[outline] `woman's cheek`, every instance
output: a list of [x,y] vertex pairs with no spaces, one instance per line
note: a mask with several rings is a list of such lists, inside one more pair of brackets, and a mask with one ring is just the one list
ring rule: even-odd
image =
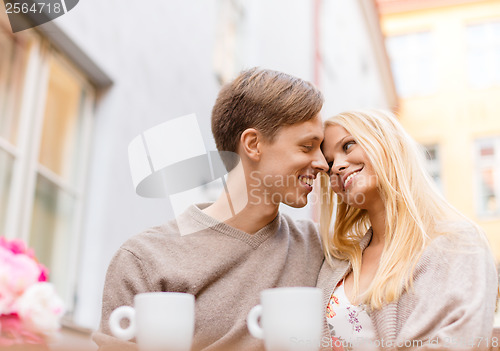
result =
[[332,190],[336,193],[341,193],[343,189],[343,185],[340,176],[336,175],[332,175],[331,177],[330,175],[330,181]]

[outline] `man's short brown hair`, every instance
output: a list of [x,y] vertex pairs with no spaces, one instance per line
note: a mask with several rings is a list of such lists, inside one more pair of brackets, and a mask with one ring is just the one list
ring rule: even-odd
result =
[[271,142],[281,127],[307,121],[315,117],[321,110],[323,103],[322,93],[312,84],[299,78],[281,72],[265,69],[254,68],[241,72],[236,79],[222,87],[212,111],[212,131],[218,151],[226,151],[237,152],[241,134],[248,128],[255,128]]

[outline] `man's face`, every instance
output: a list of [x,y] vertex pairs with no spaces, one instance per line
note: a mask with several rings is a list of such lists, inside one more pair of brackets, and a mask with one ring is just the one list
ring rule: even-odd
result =
[[293,207],[304,207],[307,203],[307,196],[313,189],[313,181],[319,171],[328,171],[328,166],[320,148],[323,137],[323,125],[319,114],[311,120],[289,126],[282,127],[275,136],[272,142],[262,140],[260,146],[261,158],[256,170],[252,172],[249,202],[258,201],[277,205],[281,202]]

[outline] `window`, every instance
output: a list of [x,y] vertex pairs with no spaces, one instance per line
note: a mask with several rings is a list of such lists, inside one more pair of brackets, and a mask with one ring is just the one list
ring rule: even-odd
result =
[[437,187],[442,193],[443,189],[441,177],[441,158],[439,149],[438,145],[429,145],[425,146],[426,151],[426,165],[427,171],[436,184]]
[[476,202],[477,214],[481,217],[500,217],[500,137],[493,138],[477,140],[475,147],[475,154],[477,165],[476,185],[477,191]]
[[407,97],[419,95],[428,95],[433,93],[437,87],[436,76],[437,71],[435,62],[433,58],[433,44],[432,37],[430,32],[422,32],[390,37],[386,38],[386,45],[391,62],[391,66],[398,94],[401,97]]
[[76,281],[79,233],[84,198],[85,170],[90,137],[95,88],[91,86],[84,75],[78,70],[46,40],[34,31],[12,34],[4,19],[0,17],[0,235],[22,238],[35,250],[40,261],[49,268],[51,280],[71,311],[73,304],[73,297]]
[[494,85],[500,85],[500,21],[467,26],[466,32],[468,53],[468,75],[470,83],[474,88],[485,88]]

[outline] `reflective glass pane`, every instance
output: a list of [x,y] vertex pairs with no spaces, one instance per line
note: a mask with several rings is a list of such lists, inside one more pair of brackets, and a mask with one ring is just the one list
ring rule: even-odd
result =
[[40,261],[49,268],[50,280],[56,285],[58,292],[64,296],[67,296],[68,283],[66,283],[68,278],[68,267],[70,267],[71,249],[71,238],[73,237],[75,212],[75,199],[48,180],[39,175],[37,179],[30,235],[30,244],[35,250]]
[[[491,71],[492,81],[497,83],[498,85],[500,82],[500,45],[497,45],[497,47],[492,49],[491,57],[492,63],[490,66],[491,67]],[[500,36],[498,39],[499,39],[500,42]]]
[[0,26],[0,138],[7,140],[13,145],[17,144],[19,117],[20,110],[22,105],[21,101],[22,97],[23,82],[26,69],[28,54],[28,41],[27,37],[19,36],[13,37],[4,27]]
[[437,158],[436,153],[437,155],[437,152],[436,147],[430,146],[431,147],[427,147],[425,157],[426,155],[427,160],[436,160]]
[[493,144],[489,145],[486,145],[480,148],[480,156],[483,157],[493,157],[495,154],[495,149]]
[[496,38],[497,44],[500,40],[500,22],[496,22],[492,24],[492,28],[493,36]]
[[476,46],[483,41],[483,39],[485,36],[485,29],[484,25],[480,24],[482,25],[472,25],[467,28],[466,37],[467,37],[468,45],[471,46]]
[[81,127],[82,119],[81,112],[84,95],[81,82],[76,77],[74,73],[62,62],[56,58],[52,58],[50,65],[50,70],[48,90],[45,108],[41,146],[39,158],[40,163],[68,181],[73,182],[79,160],[79,152],[83,128]]
[[500,22],[490,22],[481,24],[468,26],[467,31],[468,59],[468,73],[471,84],[474,88],[485,88],[492,85],[500,84]]
[[432,35],[428,32],[423,32],[391,37],[386,38],[386,45],[390,59],[393,75],[396,85],[397,92],[400,97],[406,97],[414,95],[425,95],[431,93],[435,88],[437,84],[435,71],[436,71],[434,59],[432,52]]
[[6,216],[8,208],[10,188],[14,163],[14,159],[9,154],[4,151],[0,149],[0,235],[2,235],[5,229],[6,221]]
[[480,180],[480,215],[495,215],[500,213],[499,203],[495,191],[495,172],[493,168],[486,168],[481,171]]
[[443,193],[443,186],[441,178],[441,169],[439,151],[439,146],[435,145],[424,146],[426,150],[425,154],[426,160],[426,165],[427,171],[436,184],[439,190]]
[[485,61],[485,56],[482,51],[470,51],[468,57],[468,70],[469,80],[474,87],[479,88],[483,87],[488,85],[488,81],[489,79],[485,69],[486,66]]

